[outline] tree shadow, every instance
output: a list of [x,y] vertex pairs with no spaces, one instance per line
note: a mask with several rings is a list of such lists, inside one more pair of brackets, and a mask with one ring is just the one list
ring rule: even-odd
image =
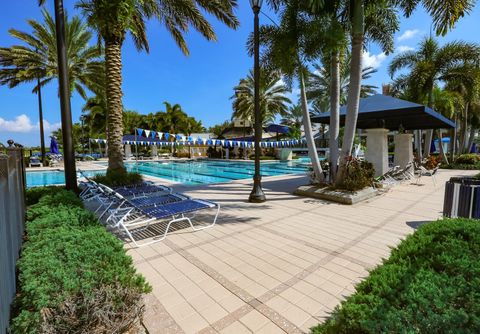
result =
[[406,224],[410,227],[416,230],[420,227],[424,225],[433,222],[431,221],[407,221]]

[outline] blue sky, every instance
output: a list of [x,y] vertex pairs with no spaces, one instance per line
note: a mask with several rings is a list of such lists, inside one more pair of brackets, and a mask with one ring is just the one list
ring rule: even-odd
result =
[[[179,103],[187,113],[201,120],[205,126],[214,125],[230,118],[233,88],[252,66],[252,60],[245,52],[245,42],[253,27],[253,16],[247,0],[241,0],[237,13],[242,26],[235,31],[227,28],[216,21],[212,21],[218,36],[218,42],[207,42],[198,33],[191,31],[187,37],[191,53],[189,57],[183,56],[166,31],[156,22],[149,23],[148,30],[151,50],[149,54],[137,52],[128,38],[123,48],[124,105],[127,109],[147,113],[163,110],[163,102]],[[32,86],[27,84],[13,89],[0,85],[0,142],[5,143],[7,139],[11,138],[25,145],[39,145],[37,97],[31,93]],[[18,42],[9,36],[8,29],[13,27],[20,30],[28,31],[27,19],[41,19],[40,8],[36,5],[37,1],[9,1],[3,4],[3,10],[0,16],[0,46],[9,46]],[[415,48],[417,44],[430,30],[431,18],[420,8],[408,19],[402,17],[400,31],[395,35],[396,51]],[[471,15],[462,19],[452,31],[444,37],[438,37],[441,43],[459,39],[480,43],[479,30],[480,5],[477,5]],[[390,82],[386,69],[393,55],[385,56],[376,44],[370,44],[364,58],[364,63],[376,67],[379,71],[368,81],[380,88],[382,83]],[[60,113],[57,92],[57,81],[43,89],[45,127],[49,136],[51,130],[60,126]],[[82,98],[74,94],[71,101],[74,121],[78,121],[83,103]],[[71,16],[74,12],[72,0],[63,0]],[[53,13],[53,1],[47,1],[47,8]],[[262,16],[260,21],[268,24],[268,19]],[[296,89],[292,93],[292,99],[296,99]]]

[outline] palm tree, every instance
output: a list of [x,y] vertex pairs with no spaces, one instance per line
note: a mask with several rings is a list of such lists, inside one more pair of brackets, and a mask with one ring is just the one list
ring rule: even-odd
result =
[[[38,94],[41,100],[41,88],[58,77],[56,34],[55,23],[48,11],[42,9],[43,21],[27,20],[33,32],[29,33],[13,29],[8,30],[10,35],[23,44],[0,48],[0,85],[6,85],[12,88],[25,83],[33,83],[33,92]],[[100,58],[101,54],[101,49],[97,47],[92,47],[88,44],[92,36],[86,25],[81,22],[80,18],[75,16],[70,20],[66,16],[66,35],[69,70],[70,93],[76,92],[86,100],[86,89],[94,90],[103,84],[99,79],[104,65]],[[40,124],[43,124],[43,118],[40,111]],[[45,135],[41,133],[41,139]],[[44,146],[41,151],[44,152]]]
[[98,33],[105,43],[107,86],[107,92],[108,120],[110,132],[108,139],[108,146],[109,170],[124,170],[122,143],[123,126],[122,121],[122,71],[121,48],[129,31],[138,50],[150,51],[146,31],[146,21],[153,18],[163,24],[183,53],[188,56],[189,52],[184,36],[191,26],[208,40],[215,40],[216,36],[212,27],[203,15],[202,10],[212,15],[231,28],[237,28],[239,23],[233,12],[236,5],[236,0],[214,0],[210,1],[194,0],[171,1],[167,0],[79,0],[77,7],[81,9],[88,22]]
[[300,128],[302,124],[303,112],[302,108],[300,104],[294,104],[296,105],[291,105],[288,109],[288,110],[280,122],[281,124],[286,125],[292,127]]
[[88,133],[91,138],[99,138],[102,136],[107,134],[106,124],[107,114],[107,109],[105,97],[101,95],[97,95],[87,99],[82,109],[84,120],[85,125],[88,126]]
[[[314,71],[309,74],[309,78],[307,82],[307,97],[309,101],[311,101],[314,109],[319,112],[324,112],[330,109],[331,74],[332,72],[331,68],[325,66],[329,64],[317,64],[314,65]],[[340,105],[345,105],[349,86],[349,81],[350,77],[349,73],[351,56],[345,56],[341,61],[339,75],[339,97]],[[360,96],[363,98],[375,94],[378,87],[366,84],[361,84]],[[367,80],[378,71],[371,66],[362,68],[362,80]]]
[[[348,93],[347,102],[347,111],[345,123],[345,131],[340,161],[339,176],[337,180],[340,184],[343,180],[347,158],[351,155],[355,134],[358,115],[361,83],[361,62],[365,37],[365,14],[370,12],[375,12],[375,6],[389,7],[391,5],[396,5],[404,12],[405,16],[409,17],[417,6],[421,4],[432,17],[434,26],[438,34],[445,35],[448,30],[452,28],[459,19],[471,11],[476,1],[474,0],[454,1],[408,0],[400,0],[391,2],[387,0],[376,1],[360,0],[355,1],[351,1],[348,12],[350,18],[350,29],[352,44],[351,48],[352,52],[352,58],[350,74],[350,81],[351,85]],[[377,11],[377,17],[382,19],[382,13]],[[382,32],[378,28],[377,33]]]
[[[298,81],[300,90],[300,103],[302,110],[302,120],[306,138],[309,156],[312,162],[314,182],[323,182],[324,178],[323,171],[319,161],[314,139],[310,118],[309,108],[306,96],[305,81],[305,77],[309,75],[306,67],[307,53],[308,46],[318,44],[321,39],[318,35],[305,33],[323,29],[323,22],[312,21],[306,12],[306,4],[300,0],[293,0],[291,1],[272,1],[274,9],[278,12],[280,23],[272,25],[265,25],[260,28],[260,41],[263,47],[264,53],[262,57],[264,68],[272,68],[280,70],[288,82],[292,82],[295,77]],[[248,42],[248,47],[251,53],[253,49],[253,39],[251,35]]]
[[[440,82],[453,75],[452,70],[456,68],[457,64],[466,61],[475,60],[478,55],[478,48],[474,44],[456,41],[448,43],[441,47],[435,39],[431,37],[426,37],[420,44],[418,50],[414,51],[407,51],[399,54],[394,58],[389,66],[389,72],[391,77],[400,70],[407,69],[410,71],[410,75],[403,75],[402,80],[408,84],[411,95],[417,102],[422,103],[426,100],[429,107],[433,108],[434,101],[433,96],[435,86]],[[424,146],[424,152],[428,155],[432,139],[433,130],[427,130]]]
[[[283,116],[287,115],[288,105],[292,103],[286,95],[289,91],[287,86],[282,82],[278,71],[272,71],[262,70],[260,77],[260,99],[261,121],[263,125],[274,121],[277,115]],[[252,70],[246,78],[240,80],[239,84],[233,88],[235,92],[231,99],[233,99],[232,107],[233,111],[232,118],[242,119],[253,123],[254,119],[254,82],[253,73]]]

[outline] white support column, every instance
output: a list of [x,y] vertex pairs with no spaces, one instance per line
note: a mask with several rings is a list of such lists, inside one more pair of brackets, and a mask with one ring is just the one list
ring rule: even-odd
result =
[[387,138],[388,130],[381,128],[374,129],[367,129],[367,140],[365,158],[368,162],[372,163],[375,169],[375,176],[379,176],[384,174],[388,169],[388,142]]
[[397,165],[404,169],[408,163],[413,161],[413,145],[412,141],[413,137],[413,134],[407,133],[399,133],[394,136],[395,147],[394,154],[394,165]]
[[125,144],[124,147],[124,153],[125,159],[129,159],[132,155],[131,146],[130,144]]

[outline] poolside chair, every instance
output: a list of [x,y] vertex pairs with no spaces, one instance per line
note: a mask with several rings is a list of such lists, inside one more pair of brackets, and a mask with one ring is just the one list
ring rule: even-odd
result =
[[[186,221],[191,227],[195,231],[206,229],[214,226],[218,217],[220,209],[220,205],[209,201],[189,198],[188,196],[172,193],[157,197],[157,201],[150,200],[148,203],[146,198],[142,199],[126,199],[117,193],[117,197],[121,203],[116,209],[112,211],[106,221],[107,225],[124,231],[136,247],[140,247],[152,244],[164,240],[169,232],[170,228],[173,224]],[[152,222],[166,219],[171,218],[168,222],[166,229],[162,236],[154,238],[152,241],[140,244],[133,236],[134,233],[145,230]],[[212,223],[206,226],[196,227],[193,225],[192,220],[197,212],[208,209],[216,209],[216,212]],[[194,214],[188,217],[187,214]]]
[[420,165],[418,170],[417,175],[416,184],[418,184],[422,176],[430,176],[434,185],[435,188],[436,186],[436,175],[440,167],[440,165],[439,163],[436,167],[430,170],[429,170],[424,167]]
[[163,192],[166,193],[172,193],[172,188],[166,186],[149,183],[142,183],[137,185],[117,187],[112,190],[114,190],[121,195],[125,197],[144,197],[153,193]]

